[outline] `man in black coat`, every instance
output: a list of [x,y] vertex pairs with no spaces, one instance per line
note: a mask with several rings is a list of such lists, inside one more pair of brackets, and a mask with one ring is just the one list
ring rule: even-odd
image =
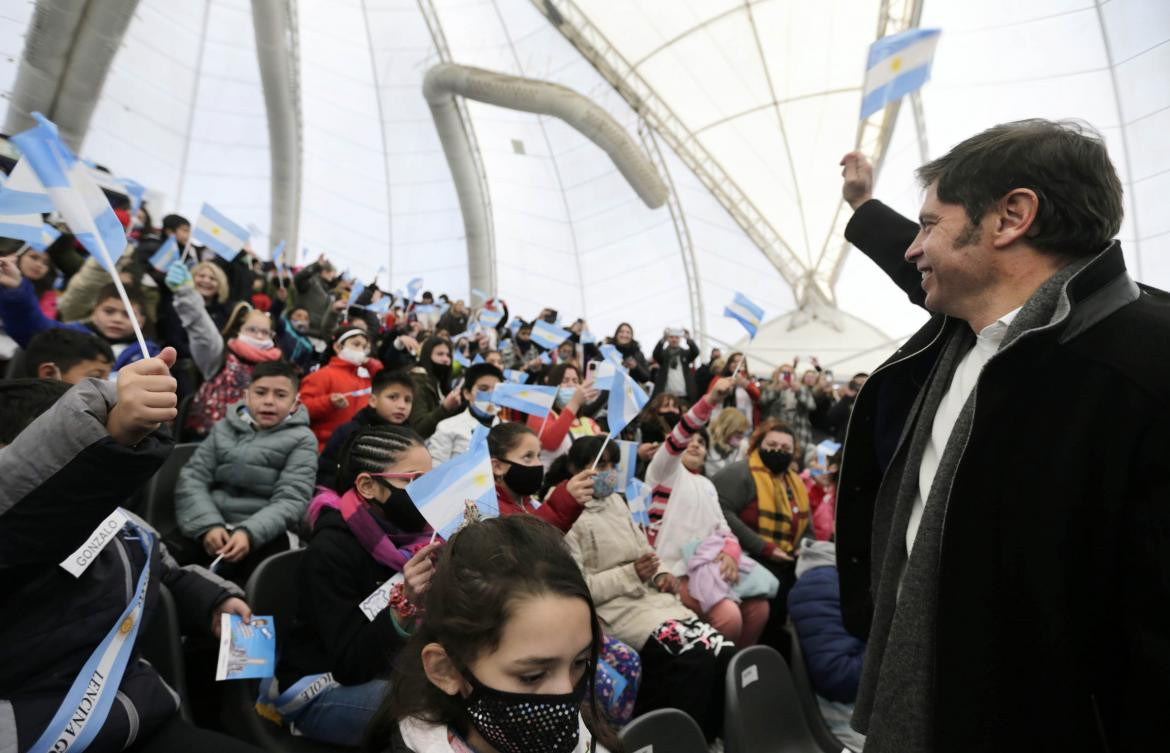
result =
[[1164,712],[1170,705],[1170,390],[1170,294],[1132,282],[1116,235],[1122,220],[1122,187],[1099,136],[1074,124],[1032,120],[998,126],[967,140],[917,172],[926,193],[918,226],[872,198],[873,170],[859,153],[845,155],[844,196],[855,210],[845,236],[876,263],[917,303],[933,313],[932,319],[870,377],[855,402],[839,480],[837,532],[843,612],[848,629],[869,642],[853,726],[868,735],[866,751],[1132,751],[1164,748]]

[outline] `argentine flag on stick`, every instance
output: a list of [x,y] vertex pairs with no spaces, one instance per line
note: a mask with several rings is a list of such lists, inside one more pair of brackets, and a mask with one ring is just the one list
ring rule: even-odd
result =
[[502,320],[504,315],[503,312],[485,308],[480,311],[478,317],[479,323],[485,327],[493,329],[497,327]]
[[630,483],[635,477],[637,459],[637,451],[638,443],[633,441],[614,440],[619,449],[618,480],[615,490],[626,494]]
[[228,218],[209,204],[204,203],[191,236],[195,242],[205,245],[226,261],[232,261],[249,241],[250,235],[246,229]]
[[149,259],[151,265],[160,272],[166,272],[172,262],[179,258],[179,250],[176,238],[172,236],[167,239]]
[[533,325],[531,335],[531,339],[541,347],[547,350],[555,350],[563,341],[569,337],[570,332],[553,324],[550,324],[542,319],[538,319]]
[[126,246],[125,231],[101,189],[94,181],[87,168],[60,139],[55,125],[37,111],[32,116],[39,122],[36,127],[15,135],[11,139],[19,148],[54,205],[74,234],[111,275],[132,325],[143,357],[150,355],[146,343],[120,277],[114,270],[114,259],[120,257]]
[[649,501],[653,490],[651,486],[633,477],[628,483],[625,493],[631,516],[635,523],[645,530],[650,524],[648,512]]
[[724,316],[734,319],[740,323],[749,333],[749,338],[754,339],[764,315],[764,311],[741,293],[736,293],[732,302],[725,307]]
[[441,465],[410,483],[405,489],[416,507],[438,535],[447,540],[468,521],[499,516],[499,510],[491,462],[486,442],[481,442],[464,453]]
[[499,383],[494,388],[490,395],[491,402],[499,406],[511,408],[530,415],[547,416],[552,408],[558,391],[558,387],[542,386],[537,386],[509,383]]
[[941,32],[939,29],[913,29],[884,37],[871,44],[868,57],[860,119],[864,120],[887,105],[920,88],[929,80],[932,61]]
[[608,442],[620,433],[638,414],[649,401],[649,397],[639,385],[623,371],[617,371],[612,378],[607,410],[609,431],[592,467],[596,468]]

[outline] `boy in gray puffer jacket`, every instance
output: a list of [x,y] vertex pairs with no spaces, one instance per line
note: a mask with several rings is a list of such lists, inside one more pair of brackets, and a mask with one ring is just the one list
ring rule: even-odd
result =
[[283,360],[257,364],[243,402],[229,407],[226,417],[217,423],[180,473],[175,496],[175,512],[180,531],[168,540],[180,561],[202,564],[216,563],[216,572],[243,584],[252,571],[266,556],[289,549],[288,531],[296,529],[304,515],[313,490],[317,462],[316,443],[305,408],[297,404],[298,377],[293,366]]

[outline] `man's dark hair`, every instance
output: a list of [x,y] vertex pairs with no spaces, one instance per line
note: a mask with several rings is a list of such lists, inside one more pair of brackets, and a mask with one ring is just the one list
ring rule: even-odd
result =
[[[144,320],[139,323],[144,329],[149,321],[149,311],[146,299],[142,291],[137,287],[126,284],[125,289],[131,305],[137,306]],[[121,307],[121,297],[115,284],[111,282],[101,288],[95,300],[94,309],[104,302],[110,299],[116,299]]]
[[58,380],[46,379],[15,379],[13,380],[0,380],[0,446],[9,444],[38,417],[52,406],[72,386]]
[[24,355],[24,369],[27,377],[37,378],[39,366],[45,363],[54,363],[63,373],[84,360],[102,360],[114,364],[114,354],[108,343],[93,334],[69,328],[56,327],[39,333],[30,340]]
[[252,369],[250,382],[254,383],[260,379],[268,377],[286,377],[291,381],[294,391],[299,388],[300,378],[294,365],[290,362],[280,359],[272,361],[267,361],[256,364]]
[[1039,199],[1037,215],[1026,237],[1032,245],[1043,251],[1068,256],[1085,256],[1099,253],[1120,229],[1123,213],[1121,183],[1100,134],[1085,124],[1072,121],[1055,122],[1042,119],[1031,119],[997,125],[965,140],[944,155],[918,168],[917,177],[924,188],[934,183],[939,201],[963,206],[971,224],[977,224],[998,200],[1014,189],[1025,188],[1034,191]]
[[384,369],[373,376],[371,384],[371,390],[372,394],[377,395],[387,388],[392,385],[396,385],[404,387],[408,390],[413,391],[414,383],[412,378],[409,372],[405,370],[396,370]]
[[167,214],[162,221],[162,229],[173,233],[183,226],[190,226],[190,222],[183,216],[176,214]]

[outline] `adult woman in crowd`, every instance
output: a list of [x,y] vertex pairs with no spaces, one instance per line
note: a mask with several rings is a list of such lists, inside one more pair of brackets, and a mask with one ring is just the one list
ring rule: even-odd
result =
[[743,550],[770,570],[780,581],[777,596],[771,601],[771,613],[764,635],[764,642],[774,646],[781,640],[777,629],[782,627],[787,615],[786,603],[787,593],[795,579],[794,569],[799,543],[810,525],[810,509],[807,490],[793,467],[793,461],[798,448],[791,429],[777,421],[769,419],[756,428],[752,435],[746,459],[729,465],[712,478],[727,523]]
[[737,408],[722,409],[710,423],[709,430],[710,440],[705,467],[706,476],[712,477],[731,463],[743,460],[746,456],[746,445],[744,441],[749,431],[749,424],[744,414]]
[[715,410],[712,416],[717,416],[723,408],[737,408],[748,420],[750,429],[759,424],[762,419],[760,389],[751,378],[746,357],[742,353],[733,352],[727,358],[718,376],[723,377],[735,377],[735,387]]
[[628,370],[632,378],[639,383],[651,382],[651,375],[648,363],[638,341],[634,339],[634,333],[631,325],[623,322],[616,328],[613,336],[607,339],[607,343],[614,346],[621,355],[624,367]]
[[[298,577],[300,604],[295,622],[289,627],[278,661],[274,686],[268,688],[260,705],[263,715],[291,724],[304,736],[338,745],[355,746],[385,695],[392,657],[400,651],[415,622],[434,568],[431,557],[439,545],[429,543],[431,531],[404,489],[409,482],[431,470],[432,462],[419,436],[407,428],[386,426],[361,429],[353,433],[343,449],[337,484],[346,490],[340,497],[332,491],[322,491],[310,506],[309,517],[312,533]],[[332,675],[308,701],[290,710],[281,696],[303,679]],[[389,580],[394,579],[389,605],[369,616],[360,607],[372,593]]]
[[707,452],[707,437],[704,427],[712,411],[734,387],[734,380],[724,376],[712,384],[710,390],[676,425],[652,459],[645,475],[645,482],[655,489],[650,515],[650,540],[661,559],[663,567],[679,579],[679,595],[683,603],[738,646],[751,646],[758,640],[767,620],[769,608],[763,593],[752,594],[750,598],[741,598],[732,590],[742,576],[751,573],[758,565],[744,554],[726,522],[713,483],[702,474]]
[[[769,418],[775,419],[788,426],[801,449],[806,449],[812,446],[812,428],[810,416],[818,408],[811,386],[803,382],[797,383],[794,368],[788,364],[781,364],[773,373],[771,382],[763,389],[761,403],[765,409],[765,415]],[[804,460],[800,455],[797,460]]]

